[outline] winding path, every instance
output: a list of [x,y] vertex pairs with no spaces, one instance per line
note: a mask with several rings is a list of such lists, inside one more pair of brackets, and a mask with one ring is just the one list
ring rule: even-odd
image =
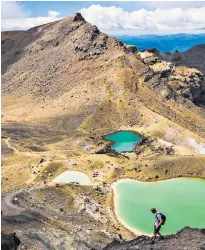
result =
[[12,216],[22,214],[20,213],[26,210],[26,209],[18,205],[13,203],[13,198],[20,193],[26,189],[20,189],[20,190],[10,193],[3,197],[2,196],[1,203],[1,209],[2,215],[8,216]]
[[9,141],[11,138],[10,137],[6,139],[5,142],[7,144],[8,148],[11,148],[14,152],[19,153],[20,153],[19,150],[12,146],[11,145],[9,142]]
[[28,191],[40,189],[40,188],[44,187],[44,185],[40,185],[38,186],[37,186],[29,188],[23,188],[13,192],[9,193],[1,198],[1,211],[3,216],[14,216],[19,215],[23,212],[27,210],[28,209],[22,206],[18,203],[14,204],[13,201],[14,198],[19,194],[24,191]]
[[20,151],[15,147],[11,145],[9,141],[11,140],[11,137],[8,138],[4,140],[8,148],[12,149],[14,152],[14,153],[22,155],[31,156],[35,156],[39,154],[39,152],[34,152],[24,151]]

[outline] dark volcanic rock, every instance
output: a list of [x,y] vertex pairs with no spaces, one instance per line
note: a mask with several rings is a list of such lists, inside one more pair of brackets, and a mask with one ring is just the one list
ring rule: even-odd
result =
[[110,148],[110,146],[105,146],[104,148],[99,150],[94,153],[97,154],[108,154],[110,156],[114,157],[121,156],[125,158],[129,159],[129,157],[118,152]]
[[181,56],[179,52],[177,51],[176,51],[171,55],[170,60],[172,62],[179,63],[181,59]]
[[166,236],[160,241],[157,239],[155,243],[153,245],[151,238],[147,236],[140,236],[133,240],[125,243],[120,243],[115,240],[104,248],[104,250],[132,250],[136,249],[145,250],[151,249],[164,250],[179,250],[183,249],[190,250],[201,250],[205,249],[205,229],[194,229],[187,227],[186,227],[175,234]]
[[108,146],[104,147],[104,148],[99,150],[94,153],[99,154],[108,154],[114,156],[116,156],[121,155],[119,153],[114,150],[113,150]]
[[7,235],[3,233],[1,233],[1,249],[4,250],[17,250],[19,245],[20,245],[20,241],[21,242],[19,238],[16,235],[16,233],[11,234]]
[[163,53],[158,51],[154,52],[157,56],[159,56],[161,60],[172,62],[176,64],[177,65],[182,65],[193,68],[197,68],[199,70],[204,74],[205,74],[205,44],[201,44],[193,47],[186,51],[182,53],[176,51],[172,54],[168,53]]
[[84,19],[81,14],[81,13],[77,12],[73,17],[73,21],[75,22],[78,21],[84,21]]
[[127,52],[135,53],[139,51],[138,50],[135,46],[127,45],[126,44],[125,48]]

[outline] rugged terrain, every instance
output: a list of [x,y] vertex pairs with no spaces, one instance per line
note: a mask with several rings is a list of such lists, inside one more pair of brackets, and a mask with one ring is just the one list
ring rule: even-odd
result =
[[155,244],[152,244],[152,240],[148,237],[144,236],[141,236],[129,242],[123,244],[117,243],[119,242],[113,242],[103,249],[105,250],[130,250],[141,249],[146,250],[150,249],[165,250],[171,250],[175,249],[178,250],[182,249],[191,250],[201,250],[205,249],[205,230],[193,229],[186,227],[174,235],[166,236],[161,241],[159,240],[156,241]]
[[205,72],[205,45],[203,44],[192,47],[191,49],[190,49],[182,53],[176,51],[172,54],[170,53],[165,53],[157,52],[163,61],[164,60],[175,63],[177,65],[182,65],[193,68],[197,68],[199,70],[204,74]]
[[[204,162],[205,120],[205,110],[203,106],[204,80],[202,72],[197,69],[171,63],[150,51],[140,52],[135,47],[126,45],[102,33],[94,26],[85,21],[81,15],[78,13],[70,17],[25,31],[2,32],[2,181],[3,207],[2,227],[6,234],[15,230],[23,245],[29,249],[101,249],[114,239],[121,240],[131,240],[134,236],[117,221],[112,210],[112,182],[120,178],[128,177],[149,181],[185,176],[205,178]],[[143,135],[145,139],[132,153],[116,154],[109,153],[98,154],[108,143],[102,139],[104,135],[118,130],[131,130]],[[72,184],[56,187],[52,182],[53,178],[65,170],[77,170],[85,173],[91,178],[92,186],[83,186]],[[10,201],[14,198],[18,201],[19,208]]]
[[[173,54],[169,53],[162,53],[158,51],[156,51],[156,54],[160,59],[171,62],[178,66],[180,65],[192,68],[195,68],[199,70],[204,74],[205,74],[205,45],[203,44],[192,47],[191,49],[190,49],[182,53],[180,53],[177,51],[176,50]],[[200,100],[198,100],[198,103],[204,105],[205,103],[205,92],[204,88],[201,92]],[[205,76],[204,78],[204,83],[205,81]]]

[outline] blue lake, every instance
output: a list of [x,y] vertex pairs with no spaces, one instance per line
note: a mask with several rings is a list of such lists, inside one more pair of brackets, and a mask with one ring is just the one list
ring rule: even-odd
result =
[[141,141],[142,137],[138,135],[133,132],[129,131],[121,131],[105,136],[105,139],[113,142],[113,144],[110,148],[118,152],[130,152],[134,150],[136,144],[140,141]]

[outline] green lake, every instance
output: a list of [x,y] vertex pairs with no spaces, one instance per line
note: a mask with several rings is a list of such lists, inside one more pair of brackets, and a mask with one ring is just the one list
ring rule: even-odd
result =
[[189,226],[195,228],[205,228],[205,180],[189,178],[178,178],[156,182],[141,182],[136,180],[126,179],[117,181],[113,184],[115,212],[120,222],[126,227],[137,234],[145,234],[147,235],[152,234],[153,230],[154,215],[150,211],[151,208],[155,208],[162,213],[166,215],[167,220],[161,231],[164,234],[168,234],[175,233],[184,227]]
[[105,139],[113,142],[113,146],[112,144],[111,148],[112,149],[118,152],[129,152],[133,151],[135,146],[142,138],[142,137],[138,135],[133,132],[129,131],[121,131],[105,136]]
[[82,185],[86,185],[91,184],[90,180],[87,175],[81,172],[77,171],[66,171],[62,173],[53,180],[53,182],[58,183],[67,183],[76,182]]

